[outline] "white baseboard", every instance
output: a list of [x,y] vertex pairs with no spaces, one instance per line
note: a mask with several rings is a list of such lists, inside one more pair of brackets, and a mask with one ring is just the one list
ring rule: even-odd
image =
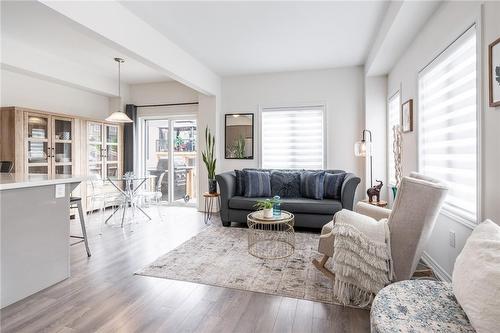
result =
[[431,268],[436,276],[442,281],[451,282],[452,278],[450,274],[443,269],[436,261],[425,252],[424,252],[421,259],[427,265]]

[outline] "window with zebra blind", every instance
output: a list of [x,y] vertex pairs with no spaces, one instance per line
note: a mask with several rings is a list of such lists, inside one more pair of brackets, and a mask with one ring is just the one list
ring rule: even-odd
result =
[[449,187],[443,210],[455,216],[470,222],[477,222],[478,208],[478,119],[477,66],[476,27],[472,26],[432,62],[419,73],[418,81],[419,97],[418,101],[419,119],[418,130],[419,144],[419,168],[422,173],[445,181]]
[[390,185],[396,185],[395,164],[393,149],[394,136],[393,127],[401,124],[401,103],[400,92],[398,91],[389,99],[388,104],[388,124],[387,128],[388,134],[388,148],[387,146],[388,158],[387,164],[388,166],[388,179]]
[[276,169],[323,169],[325,162],[324,133],[324,106],[309,106],[307,107],[289,107],[263,108],[261,114],[261,163],[263,168]]

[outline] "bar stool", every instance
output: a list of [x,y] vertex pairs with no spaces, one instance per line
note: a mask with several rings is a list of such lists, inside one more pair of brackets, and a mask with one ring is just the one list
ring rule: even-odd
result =
[[87,236],[84,217],[82,206],[81,198],[79,197],[70,197],[70,208],[74,208],[75,204],[78,209],[79,217],[80,222],[82,231],[82,236],[78,236],[70,235],[71,238],[76,238],[81,240],[74,243],[71,243],[71,246],[74,245],[84,242],[85,244],[87,255],[90,258],[91,254],[88,244]]

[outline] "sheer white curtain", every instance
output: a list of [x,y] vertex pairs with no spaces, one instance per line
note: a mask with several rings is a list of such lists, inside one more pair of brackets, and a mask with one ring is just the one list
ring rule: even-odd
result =
[[320,169],[324,168],[324,106],[308,106],[310,107],[263,108],[261,114],[262,122],[261,159],[263,168],[304,169]]
[[476,75],[477,61],[476,38],[476,30],[475,26],[468,30],[421,72],[418,79],[419,93],[419,161],[420,171],[427,175],[441,179],[447,183],[450,189],[446,198],[444,209],[469,221],[476,222],[477,214],[478,136],[477,84]]

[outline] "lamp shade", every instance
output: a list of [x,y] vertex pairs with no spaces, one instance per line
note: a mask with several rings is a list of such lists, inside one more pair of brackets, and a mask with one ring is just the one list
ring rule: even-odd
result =
[[365,142],[367,141],[363,140],[355,143],[354,150],[355,156],[362,157],[371,156],[372,154],[372,146],[370,142]]
[[116,111],[106,118],[106,121],[120,123],[129,123],[133,122],[124,112],[120,111]]

